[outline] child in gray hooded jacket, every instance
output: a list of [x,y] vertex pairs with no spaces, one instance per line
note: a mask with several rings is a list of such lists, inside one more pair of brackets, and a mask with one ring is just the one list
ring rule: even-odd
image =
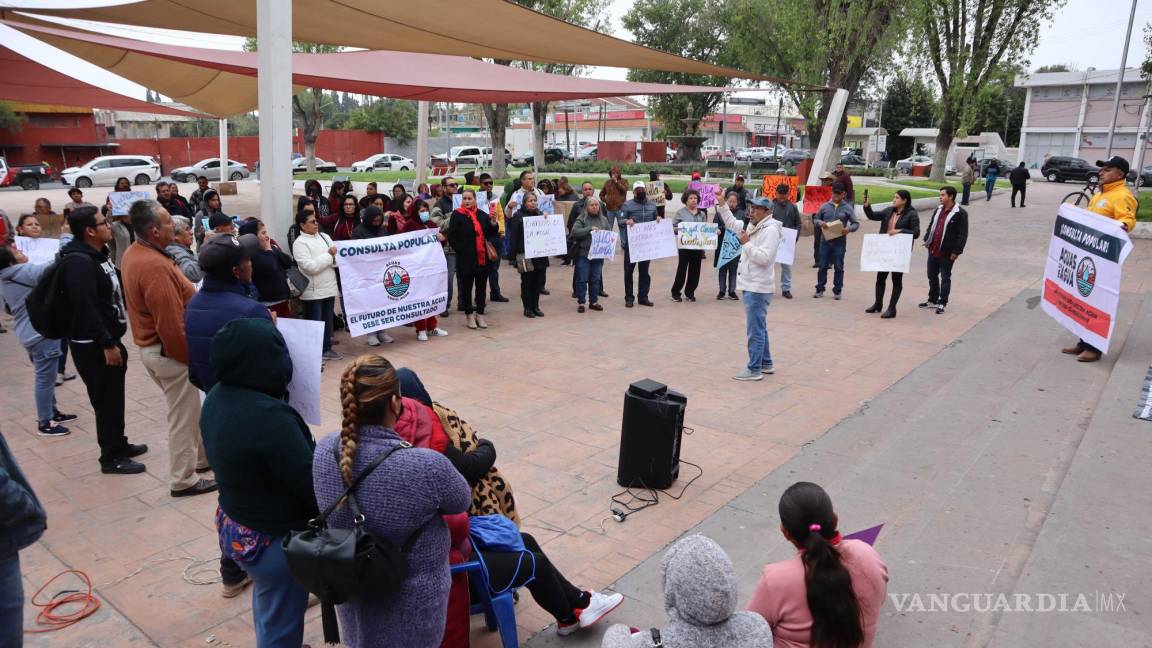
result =
[[657,646],[668,648],[770,648],[773,643],[770,627],[760,614],[744,611],[736,611],[738,594],[733,565],[724,550],[714,541],[702,535],[691,535],[676,542],[668,551],[663,559],[665,606],[671,620],[661,629],[642,630],[634,634],[627,625],[614,625],[606,631],[601,648],[651,648]]

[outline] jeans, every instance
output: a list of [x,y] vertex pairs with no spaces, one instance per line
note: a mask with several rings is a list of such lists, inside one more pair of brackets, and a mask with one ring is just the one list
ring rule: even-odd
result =
[[19,557],[16,552],[9,556],[0,559],[0,647],[7,648],[18,648],[23,645],[23,612],[24,596]]
[[189,381],[187,364],[163,355],[160,343],[140,348],[141,360],[149,376],[162,391],[168,408],[167,421],[169,427],[168,440],[170,467],[170,488],[174,491],[190,488],[200,481],[195,469],[208,467],[199,425],[200,402],[198,389]]
[[331,351],[334,320],[334,310],[335,296],[323,299],[309,300],[300,300],[304,319],[324,322],[324,335],[322,347],[323,352]]
[[834,267],[833,294],[840,294],[843,288],[844,266],[844,261],[846,250],[846,241],[844,236],[828,241],[822,241],[820,249],[820,257],[816,292],[824,292],[827,281],[827,271],[830,265]]
[[42,338],[39,342],[26,349],[29,357],[34,366],[35,380],[35,400],[38,423],[44,423],[53,418],[56,410],[56,403],[54,394],[55,386],[55,381],[61,354],[61,340]]
[[447,276],[447,300],[445,308],[445,312],[451,311],[454,287],[456,279],[456,255],[454,254],[446,254]]
[[[502,296],[501,289],[499,283],[499,278],[500,260],[495,261],[489,261],[487,265],[488,269],[488,287],[491,297],[494,298]],[[498,251],[501,250],[501,243],[499,238],[489,239],[494,245]]]
[[962,196],[960,204],[963,205],[968,205],[970,196],[971,188],[972,184],[963,184]]
[[718,269],[719,285],[719,293],[723,293],[727,292],[730,295],[734,295],[736,291],[736,284],[738,272],[739,259],[737,257]]
[[631,262],[630,255],[627,247],[624,248],[625,258],[624,270],[625,272],[625,299],[626,303],[631,303],[635,301],[633,278],[633,272],[639,265],[639,286],[638,284],[639,299],[642,303],[648,301],[651,282],[651,278],[649,272],[650,262],[646,261],[635,263]]
[[986,179],[986,184],[985,189],[987,198],[986,199],[990,201],[995,185],[996,180],[993,176]]
[[927,264],[927,271],[929,282],[929,297],[927,301],[941,305],[946,305],[949,298],[951,282],[951,275],[954,263],[948,256],[938,257],[930,254]]
[[762,369],[773,367],[770,351],[770,347],[766,321],[766,312],[772,300],[773,293],[759,293],[743,291],[743,301],[746,318],[746,331],[748,342],[748,350],[749,360],[747,368],[749,372],[760,373]]
[[680,297],[682,287],[686,296],[693,297],[699,282],[700,268],[704,253],[700,250],[678,250],[678,263],[671,291],[673,296]]
[[602,285],[602,276],[604,259],[591,260],[586,257],[576,257],[575,262],[575,276],[576,285],[575,290],[579,304],[584,305],[586,297],[590,304],[597,304]]
[[120,366],[110,366],[105,363],[104,349],[97,344],[70,342],[71,350],[76,369],[84,383],[95,417],[97,440],[101,450],[100,463],[105,466],[123,457],[128,443],[125,433],[125,379],[128,357],[125,347],[118,342],[117,347],[123,360]]
[[255,562],[241,564],[242,569],[252,578],[252,613],[258,648],[299,648],[303,642],[304,620],[309,593],[292,577],[282,547],[283,537],[276,537]]
[[1024,208],[1026,200],[1026,185],[1021,185],[1019,186],[1013,185],[1011,193],[1011,203],[1012,207],[1016,207],[1016,197],[1018,193],[1020,197],[1020,206]]
[[784,264],[780,264],[781,278],[780,282],[781,290],[789,292],[791,291],[792,283],[792,265]]
[[[486,266],[480,266],[473,274],[457,272],[458,288],[458,298],[463,311],[467,314],[475,313],[480,315],[484,314],[486,303],[486,286],[488,270]],[[473,290],[475,294],[475,301],[473,301]]]
[[546,280],[546,275],[548,267],[536,267],[533,271],[520,273],[521,287],[521,298],[523,309],[532,311],[539,310],[540,296]]

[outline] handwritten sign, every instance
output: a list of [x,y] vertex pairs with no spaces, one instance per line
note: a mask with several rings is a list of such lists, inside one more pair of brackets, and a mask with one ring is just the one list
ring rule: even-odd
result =
[[912,247],[912,236],[908,234],[889,235],[885,234],[866,234],[863,238],[861,253],[861,272],[909,272]]
[[588,256],[589,260],[603,259],[610,261],[614,259],[618,237],[617,232],[610,230],[596,230],[591,233],[592,241]]
[[664,206],[666,201],[665,193],[665,183],[662,181],[651,181],[646,184],[647,195],[658,208]]
[[717,269],[722,268],[729,263],[739,258],[741,254],[742,245],[736,232],[727,228],[722,242],[717,263]]
[[665,219],[635,224],[626,228],[626,239],[629,255],[629,260],[634,263],[656,259],[677,256],[676,237],[673,231],[673,225],[671,219]]
[[699,206],[702,209],[707,209],[716,206],[716,194],[722,187],[718,184],[702,184]]
[[528,259],[543,257],[563,255],[567,253],[567,246],[565,228],[563,218],[552,216],[527,216],[523,218],[524,242],[524,257]]
[[22,236],[15,236],[15,247],[19,250],[28,258],[28,262],[34,264],[49,263],[53,261],[60,247],[60,240],[48,238],[34,238]]
[[797,239],[799,234],[799,230],[788,228],[782,228],[780,242],[777,253],[776,259],[779,264],[791,266],[794,262]]
[[804,187],[803,204],[803,214],[816,214],[822,205],[830,201],[832,197],[832,191],[831,186],[819,185],[809,185]]
[[322,423],[320,406],[322,351],[324,328],[324,322],[302,319],[278,318],[276,326],[285,340],[292,364],[292,379],[288,385],[289,404],[296,410],[307,423],[318,425]]
[[110,192],[109,199],[111,203],[111,213],[115,216],[127,215],[132,204],[137,201],[151,199],[149,192],[137,191],[130,191],[126,192]]
[[798,195],[799,177],[787,175],[770,175],[763,178],[762,182],[761,195],[770,199],[776,197],[776,189],[779,185],[783,184],[789,187],[788,199],[793,202],[798,201]]
[[677,248],[682,249],[705,250],[715,250],[718,245],[718,225],[714,223],[696,222],[681,222],[676,226],[677,238]]

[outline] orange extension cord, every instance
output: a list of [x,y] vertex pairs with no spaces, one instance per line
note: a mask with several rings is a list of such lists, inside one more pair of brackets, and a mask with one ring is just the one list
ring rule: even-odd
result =
[[[54,632],[68,627],[95,613],[101,607],[101,602],[94,594],[91,579],[85,572],[74,569],[68,569],[58,573],[41,587],[32,598],[31,604],[41,609],[36,618],[37,627],[24,630],[26,634]],[[43,591],[60,578],[69,574],[73,574],[83,581],[87,591],[73,590],[61,590],[45,601],[38,601]],[[61,607],[80,603],[80,608],[70,612],[57,612]]]

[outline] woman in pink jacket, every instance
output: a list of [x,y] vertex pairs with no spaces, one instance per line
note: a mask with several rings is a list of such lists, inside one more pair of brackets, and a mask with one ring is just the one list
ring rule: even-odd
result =
[[786,489],[778,505],[783,535],[799,550],[792,559],[767,565],[747,609],[763,616],[771,626],[775,648],[868,648],[872,646],[880,610],[884,602],[888,577],[886,565],[871,546],[861,540],[843,540],[837,529],[838,519],[828,495],[819,485],[807,482],[799,482]]

